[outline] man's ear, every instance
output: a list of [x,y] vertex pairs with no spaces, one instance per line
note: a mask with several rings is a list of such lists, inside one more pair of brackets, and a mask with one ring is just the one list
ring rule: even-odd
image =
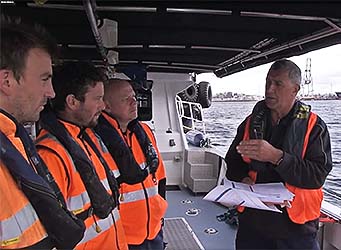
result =
[[78,106],[80,102],[80,101],[76,99],[76,97],[72,94],[68,94],[70,95],[67,95],[65,102],[67,107],[72,110],[76,109],[77,107],[78,109]]
[[110,103],[108,101],[104,100],[103,101],[105,105],[105,110],[110,110],[111,108]]
[[295,91],[295,95],[297,95],[300,89],[300,85],[299,84],[295,84],[295,89],[294,87]]
[[2,69],[0,71],[0,91],[6,95],[10,95],[11,91],[11,72],[10,70]]

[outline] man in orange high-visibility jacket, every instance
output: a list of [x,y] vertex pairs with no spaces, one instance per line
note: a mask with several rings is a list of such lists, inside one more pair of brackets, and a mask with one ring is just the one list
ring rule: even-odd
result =
[[[153,133],[147,125],[137,121],[137,106],[135,93],[130,83],[126,80],[110,79],[108,84],[105,85],[105,95],[104,99],[106,106],[105,111],[100,118],[98,125],[95,129],[107,146],[109,151],[112,155],[121,173],[120,184],[120,211],[129,249],[144,249],[159,250],[164,249],[162,229],[162,220],[166,212],[167,204],[165,197],[165,188],[166,180],[164,164],[158,151]],[[103,136],[106,129],[112,132]],[[134,180],[134,172],[137,172]],[[114,145],[110,144],[115,140]]]
[[248,208],[239,209],[239,226],[236,239],[236,249],[320,249],[316,239],[318,227],[318,220],[323,196],[321,188],[332,166],[330,138],[326,125],[320,117],[310,111],[310,106],[296,100],[296,95],[300,88],[301,72],[298,66],[289,60],[279,60],[272,64],[266,78],[265,99],[257,103],[252,112],[239,127],[237,134],[226,155],[227,169],[227,179],[244,182],[248,184],[276,182],[283,182],[289,190],[295,194],[291,206],[285,207],[277,206],[283,213],[279,213]]
[[[53,85],[57,95],[51,102],[52,113],[43,114],[41,123],[42,129],[36,141],[39,154],[43,159],[54,177],[66,201],[67,207],[78,217],[84,219],[86,226],[84,237],[76,247],[77,250],[84,249],[117,249],[121,250],[128,249],[118,208],[118,202],[112,203],[115,199],[110,180],[112,176],[106,170],[105,164],[117,170],[115,163],[112,158],[106,156],[101,148],[96,147],[99,143],[90,128],[96,126],[99,115],[104,108],[103,96],[104,92],[103,83],[105,79],[101,72],[90,63],[65,63],[57,68],[53,77]],[[55,115],[55,121],[51,115]]]
[[[51,57],[54,53],[56,45],[50,41],[47,33],[42,30],[27,27],[23,24],[16,24],[3,20],[1,21],[1,43],[0,92],[0,130],[10,141],[24,158],[27,164],[22,167],[32,167],[31,171],[35,174],[33,165],[29,161],[25,146],[28,142],[19,137],[17,133],[19,129],[24,130],[21,124],[37,121],[40,113],[48,99],[54,97],[54,91],[51,84],[52,68]],[[32,248],[37,249],[51,249],[54,247],[42,223],[28,198],[22,190],[10,170],[10,166],[6,166],[1,153],[0,170],[0,249]]]

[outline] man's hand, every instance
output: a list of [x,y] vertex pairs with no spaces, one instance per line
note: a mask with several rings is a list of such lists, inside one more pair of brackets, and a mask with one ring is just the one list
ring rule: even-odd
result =
[[256,183],[249,177],[245,177],[240,181],[245,184],[252,185]]
[[269,206],[278,205],[282,206],[281,207],[281,208],[286,207],[291,208],[291,204],[290,201],[286,200],[285,200],[281,203],[275,203],[269,202],[265,202],[263,203]]
[[243,157],[247,157],[251,159],[263,162],[271,162],[272,164],[276,164],[283,155],[283,151],[280,150],[274,147],[266,141],[261,139],[253,139],[249,140],[245,140],[241,141],[239,145],[236,148],[238,153],[240,153]]

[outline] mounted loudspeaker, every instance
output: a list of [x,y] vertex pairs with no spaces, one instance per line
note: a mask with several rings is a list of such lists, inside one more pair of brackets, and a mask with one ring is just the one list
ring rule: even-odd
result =
[[105,48],[109,48],[111,49],[117,47],[118,39],[118,23],[115,21],[108,19],[102,19],[99,25],[98,29],[102,39],[103,44]]
[[117,47],[118,39],[118,23],[115,21],[108,19],[104,19],[100,20],[99,28],[99,32],[102,39],[103,46],[107,49],[109,49],[106,56],[108,60],[109,65],[115,65],[119,63],[118,54],[119,53],[113,50],[113,49]]
[[111,50],[109,50],[107,54],[107,57],[109,65],[115,65],[119,63],[118,52]]

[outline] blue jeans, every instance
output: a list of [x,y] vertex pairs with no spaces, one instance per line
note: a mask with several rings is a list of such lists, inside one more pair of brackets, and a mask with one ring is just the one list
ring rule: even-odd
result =
[[130,250],[162,250],[164,249],[163,234],[162,228],[159,233],[157,235],[153,240],[145,240],[142,244],[138,245],[128,245],[129,249]]
[[317,241],[317,233],[305,234],[299,234],[291,235],[287,238],[283,239],[274,239],[268,238],[263,235],[257,233],[257,232],[247,230],[237,231],[236,244],[236,249],[291,249],[320,250],[320,247]]

